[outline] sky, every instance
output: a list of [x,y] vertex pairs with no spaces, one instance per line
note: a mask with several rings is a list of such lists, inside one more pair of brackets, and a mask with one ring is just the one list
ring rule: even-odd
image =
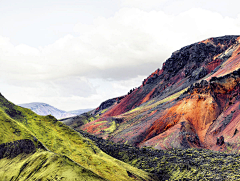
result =
[[27,0],[0,0],[0,91],[7,99],[16,104],[35,102],[43,102],[66,111],[98,107],[102,101],[127,94],[130,89],[140,86],[143,80],[162,65],[171,54],[182,47],[212,37],[240,34],[240,14],[239,9],[240,1],[232,0],[125,0],[43,0],[39,1]]

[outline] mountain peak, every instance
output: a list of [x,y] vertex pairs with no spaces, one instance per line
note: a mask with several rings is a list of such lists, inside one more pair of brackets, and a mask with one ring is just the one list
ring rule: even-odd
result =
[[76,116],[75,114],[69,113],[65,111],[58,109],[46,103],[38,102],[33,102],[31,103],[19,104],[19,106],[30,109],[36,113],[40,115],[46,116],[47,115],[51,115],[57,118],[58,119],[66,118],[69,117]]

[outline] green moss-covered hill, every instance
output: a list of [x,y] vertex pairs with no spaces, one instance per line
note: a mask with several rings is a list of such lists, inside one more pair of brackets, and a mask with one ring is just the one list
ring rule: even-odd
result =
[[[67,163],[74,162],[92,172],[100,177],[110,180],[154,180],[158,179],[151,174],[133,167],[128,164],[113,158],[102,151],[90,140],[85,138],[79,133],[71,129],[51,116],[40,116],[27,109],[17,106],[10,102],[1,95],[0,96],[0,144],[24,139],[28,139],[33,141],[37,145],[39,141],[51,152],[37,152],[27,158],[30,162],[36,160],[36,165],[39,157],[47,157],[50,161],[54,157],[59,159]],[[1,165],[13,163],[11,164],[21,164],[15,167],[20,168],[22,164],[18,161],[19,157],[17,157],[12,160],[2,160]],[[53,168],[52,173],[57,172],[58,167],[58,163],[49,161],[50,164],[55,164],[50,168]],[[8,175],[8,171],[7,171],[1,174],[0,175],[0,179],[4,177],[4,175]],[[31,170],[33,166],[29,165],[27,169]],[[13,173],[10,168],[9,172]],[[73,160],[71,162],[67,159]]]
[[179,149],[159,150],[147,147],[140,148],[131,146],[130,145],[111,142],[82,131],[80,131],[84,136],[89,138],[95,142],[98,147],[108,154],[131,165],[144,170],[148,172],[156,174],[160,180],[216,180],[220,181],[225,180],[240,180],[240,154],[232,154],[204,149],[193,148],[185,149]]
[[95,180],[106,180],[89,170],[81,166],[68,158],[68,157],[51,152],[46,150],[41,144],[37,144],[30,140],[26,139],[12,142],[4,143],[0,145],[0,179],[8,181],[11,180],[16,180],[23,181],[30,180],[28,181],[37,180],[82,180],[90,181]]

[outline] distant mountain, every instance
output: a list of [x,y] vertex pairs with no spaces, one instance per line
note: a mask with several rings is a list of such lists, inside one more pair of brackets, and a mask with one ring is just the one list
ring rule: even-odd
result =
[[19,104],[19,106],[30,109],[37,114],[40,115],[46,116],[47,115],[51,115],[58,119],[60,119],[70,117],[76,116],[77,114],[72,113],[61,110],[54,107],[48,104],[44,103],[36,102],[32,102],[34,103]]
[[67,113],[74,114],[75,115],[79,115],[92,110],[94,109],[78,109],[80,110],[67,111]]

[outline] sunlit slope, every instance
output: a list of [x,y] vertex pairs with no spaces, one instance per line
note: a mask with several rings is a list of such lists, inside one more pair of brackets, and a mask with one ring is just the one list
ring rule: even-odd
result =
[[97,147],[89,140],[84,138],[78,133],[74,131],[67,126],[58,121],[52,116],[39,116],[28,109],[22,108],[13,104],[8,101],[1,95],[0,98],[0,111],[1,115],[0,119],[2,131],[7,130],[9,131],[5,135],[3,140],[2,138],[0,143],[2,143],[20,139],[28,138],[34,141],[34,137],[41,142],[51,151],[58,154],[65,155],[76,162],[104,178],[111,180],[151,180],[150,174],[115,159],[109,156],[103,152]]
[[5,180],[7,181],[12,179],[16,179],[20,181],[33,180],[76,180],[80,181],[84,180],[88,181],[99,180],[105,180],[96,174],[84,168],[70,160],[66,157],[49,152],[46,151],[42,152],[39,151],[31,155],[20,155],[16,158],[10,159],[5,158],[0,160],[0,176],[1,180]]
[[25,139],[12,142],[5,143],[0,145],[0,180],[7,180],[5,181],[14,180],[18,180],[22,181],[29,180],[29,181],[36,180],[83,180],[89,181],[96,180],[106,180],[89,170],[81,166],[67,157],[62,155],[57,154],[48,151],[41,146],[35,146],[31,140]]

